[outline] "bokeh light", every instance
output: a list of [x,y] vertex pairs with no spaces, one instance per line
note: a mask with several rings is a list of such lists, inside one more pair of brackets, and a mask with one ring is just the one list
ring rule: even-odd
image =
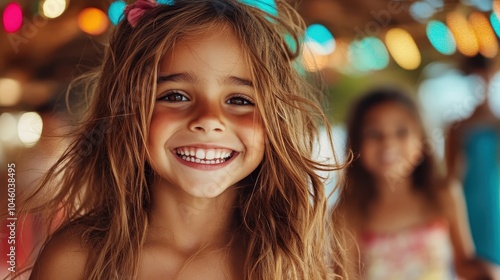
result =
[[452,12],[447,15],[447,24],[451,31],[455,39],[457,45],[457,49],[463,54],[471,57],[476,55],[479,51],[479,44],[473,29],[468,21],[465,16],[458,12]]
[[434,48],[439,52],[446,55],[450,55],[456,52],[456,43],[454,38],[451,32],[445,24],[436,20],[432,20],[427,24],[426,31],[429,40]]
[[484,57],[492,58],[496,56],[498,52],[498,46],[497,39],[491,27],[487,18],[483,14],[478,12],[475,12],[470,15],[469,20],[472,27],[476,35],[479,45],[479,51]]
[[499,18],[500,18],[497,14],[493,12],[490,16],[490,22],[493,28],[493,29],[498,37],[500,37],[500,22]]
[[17,80],[4,78],[5,79],[0,79],[0,106],[6,106],[6,107],[15,105],[20,101],[22,93],[21,86],[21,85]]
[[419,50],[414,40],[411,36],[406,30],[399,28],[393,28],[386,33],[385,39],[388,50],[391,55],[399,66],[404,69],[409,70],[413,70],[419,67],[421,62],[421,55]]
[[18,3],[14,2],[13,3],[9,3],[5,8],[5,9],[3,13],[3,24],[6,32],[11,33],[17,32],[21,27],[22,25],[22,21],[23,15],[21,7]]
[[270,15],[277,16],[278,12],[276,4],[274,0],[257,0],[259,1],[251,0],[239,0],[242,2],[250,6],[256,7],[260,10],[265,12]]
[[413,3],[412,3],[409,9],[410,14],[415,20],[420,21],[424,21],[428,19],[433,16],[435,12],[435,8],[429,3],[424,1],[417,1]]
[[18,141],[17,134],[17,121],[15,116],[10,113],[2,113],[0,116],[0,140],[5,143],[12,145],[13,145]]
[[102,11],[96,8],[87,8],[80,12],[78,19],[78,25],[81,30],[91,35],[99,35],[105,32],[109,25],[108,20],[106,14]]
[[323,55],[327,55],[333,53],[335,49],[335,41],[333,36],[328,29],[324,26],[320,24],[313,24],[308,26],[306,30],[305,37],[305,42],[309,44],[309,46],[313,52],[319,54]]
[[39,140],[41,136],[43,127],[43,122],[41,117],[38,113],[34,112],[26,112],[20,117],[17,128],[18,136],[22,143],[27,147],[31,147],[35,145]]
[[479,10],[485,12],[491,11],[492,9],[492,0],[470,0],[471,4]]
[[45,17],[50,18],[56,18],[63,14],[64,11],[66,10],[67,6],[66,0],[45,0],[42,5],[42,13]]
[[359,41],[353,41],[349,46],[349,58],[353,67],[358,70],[363,72],[375,70],[381,70],[387,67],[389,63],[389,55],[385,46],[381,40],[375,37],[367,37]]
[[108,16],[113,25],[118,25],[118,24],[123,18],[123,13],[125,8],[127,4],[123,1],[119,0],[121,1],[114,1],[109,7],[108,12]]

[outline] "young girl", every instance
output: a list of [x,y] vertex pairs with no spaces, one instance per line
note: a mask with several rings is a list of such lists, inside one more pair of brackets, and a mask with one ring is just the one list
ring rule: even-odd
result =
[[381,87],[372,91],[358,101],[352,110],[348,124],[348,150],[354,153],[355,158],[346,170],[346,183],[338,205],[341,217],[352,232],[359,247],[354,244],[348,246],[351,262],[360,264],[351,274],[354,278],[371,279],[456,279],[456,273],[467,279],[490,279],[482,264],[474,260],[474,252],[469,232],[465,209],[460,187],[457,183],[438,180],[432,154],[432,147],[426,144],[427,139],[417,107],[413,100],[398,89]]
[[[317,137],[319,121],[329,127],[317,101],[316,92],[307,85],[296,70],[296,60],[300,51],[299,40],[304,30],[304,24],[297,13],[285,1],[267,2],[227,0],[186,0],[164,1],[140,0],[126,8],[124,19],[112,33],[102,67],[95,75],[90,106],[73,143],[42,181],[39,190],[28,199],[31,211],[44,213],[50,218],[47,224],[56,229],[42,248],[31,273],[31,279],[321,279],[333,277],[332,268],[340,268],[340,259],[330,260],[324,248],[328,241],[338,245],[337,239],[327,240],[325,229],[326,202],[323,183],[316,171],[338,168],[316,162],[311,157],[313,144]],[[50,201],[41,201],[42,195],[51,197]]]

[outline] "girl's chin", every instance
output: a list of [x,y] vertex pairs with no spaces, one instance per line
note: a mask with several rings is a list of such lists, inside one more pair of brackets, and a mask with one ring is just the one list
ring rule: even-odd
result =
[[190,187],[184,188],[183,187],[184,191],[194,197],[203,198],[214,198],[224,193],[231,187],[225,184],[219,184],[215,182],[209,183],[205,182],[200,184],[195,187],[192,186],[194,185],[190,185]]

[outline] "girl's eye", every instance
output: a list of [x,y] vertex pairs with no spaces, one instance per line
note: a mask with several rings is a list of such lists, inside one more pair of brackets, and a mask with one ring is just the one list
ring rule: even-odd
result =
[[374,140],[377,139],[381,138],[381,133],[378,131],[374,129],[370,129],[366,131],[365,130],[364,136],[365,138]]
[[245,97],[241,96],[236,96],[229,98],[226,102],[227,104],[239,106],[251,106],[255,104],[249,99]]
[[402,127],[397,130],[397,136],[400,138],[405,138],[409,133],[408,129],[406,127]]
[[189,101],[189,99],[183,94],[179,92],[171,92],[159,98],[159,100],[161,100],[174,103],[178,102],[182,102]]

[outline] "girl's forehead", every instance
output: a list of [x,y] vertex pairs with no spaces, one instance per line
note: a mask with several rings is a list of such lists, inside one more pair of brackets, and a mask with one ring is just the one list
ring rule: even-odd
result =
[[419,124],[414,111],[405,105],[395,101],[387,101],[373,106],[365,112],[363,120],[363,124],[368,125],[387,124],[408,123]]
[[225,76],[234,76],[246,79],[250,79],[250,68],[246,62],[245,57],[238,41],[234,33],[229,30],[213,30],[213,29],[197,36],[187,36],[177,41],[170,50],[166,52],[160,63],[159,67],[160,75],[184,73],[191,77],[191,81],[197,78],[217,76],[221,78]]

